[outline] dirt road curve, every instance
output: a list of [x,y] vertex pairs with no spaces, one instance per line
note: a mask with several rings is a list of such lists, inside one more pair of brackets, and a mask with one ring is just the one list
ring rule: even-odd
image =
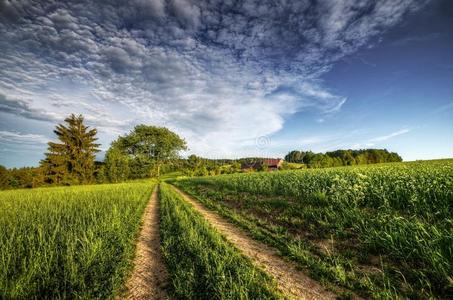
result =
[[146,208],[143,217],[143,223],[138,242],[136,256],[134,262],[134,270],[126,285],[128,290],[124,298],[137,300],[144,299],[167,299],[166,289],[168,282],[168,274],[162,258],[160,247],[159,224],[159,204],[157,190],[159,188],[156,187]]
[[305,274],[297,269],[295,264],[282,259],[276,250],[262,243],[252,239],[242,230],[227,221],[216,213],[206,208],[198,202],[180,190],[175,188],[184,198],[188,202],[192,204],[214,227],[257,265],[270,275],[275,278],[279,288],[286,296],[295,299],[334,299],[337,297],[332,292],[328,291],[316,281],[310,278]]

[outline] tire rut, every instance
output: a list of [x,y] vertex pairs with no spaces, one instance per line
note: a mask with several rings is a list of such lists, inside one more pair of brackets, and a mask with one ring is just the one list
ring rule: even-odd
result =
[[162,257],[160,246],[159,221],[159,213],[158,186],[152,192],[151,198],[145,210],[143,217],[143,221],[140,234],[138,239],[134,264],[134,268],[131,276],[126,284],[127,292],[123,299],[137,300],[146,299],[167,299],[168,273]]
[[173,186],[178,193],[209,221],[212,225],[244,254],[248,257],[259,267],[274,278],[279,288],[284,295],[293,299],[335,299],[336,295],[329,291],[318,282],[312,279],[298,269],[295,263],[284,260],[279,254],[277,250],[251,238],[245,232],[229,222],[215,212],[208,209],[188,195],[177,188]]

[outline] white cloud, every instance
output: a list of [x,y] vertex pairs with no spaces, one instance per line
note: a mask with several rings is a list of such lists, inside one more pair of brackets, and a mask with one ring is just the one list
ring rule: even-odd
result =
[[0,143],[11,143],[16,144],[39,145],[46,144],[49,140],[50,139],[45,136],[37,134],[27,134],[16,132],[6,131],[0,130]]
[[369,140],[369,143],[372,144],[381,142],[386,141],[390,139],[407,133],[411,131],[411,129],[405,128],[391,133],[386,135],[376,137]]
[[61,121],[64,116],[72,112],[84,114],[91,125],[98,127],[101,134],[113,139],[117,134],[126,133],[134,124],[144,123],[168,126],[186,137],[190,148],[202,155],[219,155],[251,151],[253,142],[259,136],[270,136],[283,128],[285,120],[290,114],[308,109],[317,111],[323,120],[330,115],[338,112],[347,99],[326,87],[320,79],[336,60],[357,50],[373,37],[400,20],[404,13],[417,7],[414,1],[338,1],[315,4],[310,1],[294,1],[277,4],[273,1],[248,2],[244,4],[181,0],[166,1],[154,0],[135,0],[116,6],[89,1],[79,3],[61,2],[55,7],[42,2],[7,3],[7,7],[0,13],[8,17],[0,23],[0,47],[4,50],[0,62],[0,92],[6,96],[0,99],[0,111],[38,120]]

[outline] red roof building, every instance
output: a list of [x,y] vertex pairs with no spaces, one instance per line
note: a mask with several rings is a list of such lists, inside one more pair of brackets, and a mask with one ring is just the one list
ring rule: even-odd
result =
[[269,158],[271,159],[265,158],[267,159],[258,159],[242,163],[241,168],[241,169],[245,171],[249,171],[258,170],[263,168],[263,166],[267,166],[267,170],[269,171],[273,171],[278,170],[281,166],[283,162],[283,160],[279,158],[275,159]]

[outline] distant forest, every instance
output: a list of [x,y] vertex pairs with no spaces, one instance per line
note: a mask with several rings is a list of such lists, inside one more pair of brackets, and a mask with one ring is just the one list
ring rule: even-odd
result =
[[285,157],[285,161],[291,163],[302,163],[310,168],[319,168],[354,165],[371,164],[391,162],[401,162],[402,158],[395,152],[390,152],[385,149],[364,149],[360,150],[339,150],[323,153],[315,153],[311,151],[304,152],[295,150],[288,153]]
[[[159,177],[166,174],[174,173],[180,176],[205,176],[243,172],[264,171],[269,170],[265,164],[268,158],[215,159],[205,159],[192,154],[187,158],[180,158],[179,152],[187,149],[185,140],[166,128],[143,125],[138,125],[128,134],[119,137],[113,142],[107,151],[103,162],[95,161],[95,154],[99,152],[95,128],[90,128],[84,124],[84,119],[82,115],[77,116],[73,114],[66,118],[64,124],[58,124],[54,131],[59,142],[49,142],[47,150],[38,167],[29,167],[8,169],[0,165],[0,189],[31,188],[46,186],[62,186],[83,184],[123,182],[128,180],[155,177]],[[285,161],[279,165],[278,170],[309,168],[319,168],[391,162],[398,162],[402,161],[401,157],[396,153],[380,149],[366,149],[364,150],[340,150],[323,153],[315,153],[311,151],[291,151],[285,157]],[[250,166],[250,162],[259,167],[250,169],[243,166]]]

